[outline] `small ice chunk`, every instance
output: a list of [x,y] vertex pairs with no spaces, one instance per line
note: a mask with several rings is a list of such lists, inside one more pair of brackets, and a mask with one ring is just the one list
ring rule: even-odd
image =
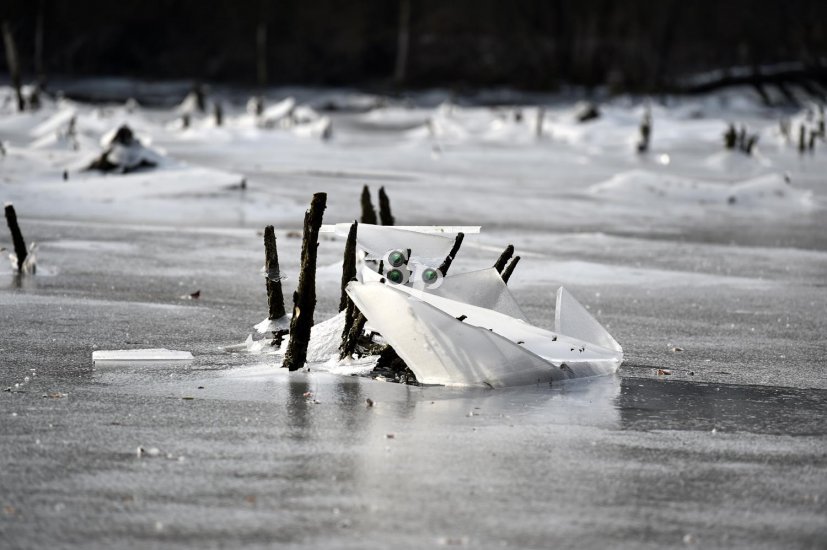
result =
[[281,330],[289,330],[291,321],[289,314],[274,320],[267,318],[254,326],[255,330],[260,334],[264,334],[270,332],[275,332]]
[[141,349],[119,350],[104,350],[94,351],[92,355],[93,361],[97,362],[102,361],[169,361],[190,360],[194,359],[190,351],[178,351],[161,348],[159,349]]

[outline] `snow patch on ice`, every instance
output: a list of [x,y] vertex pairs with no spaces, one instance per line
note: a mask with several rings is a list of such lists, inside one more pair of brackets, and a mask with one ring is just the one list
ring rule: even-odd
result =
[[737,208],[770,207],[777,212],[779,208],[796,209],[805,209],[814,207],[811,191],[795,189],[782,174],[770,174],[734,183],[723,183],[689,179],[678,176],[661,174],[640,170],[634,170],[619,174],[604,182],[590,186],[588,190],[590,194],[622,202],[648,204],[654,202],[678,205],[716,205]]

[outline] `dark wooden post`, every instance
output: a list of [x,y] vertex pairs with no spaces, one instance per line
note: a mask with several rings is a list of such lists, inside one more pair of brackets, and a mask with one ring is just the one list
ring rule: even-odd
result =
[[460,232],[456,236],[454,244],[451,250],[448,255],[440,266],[439,270],[445,277],[453,261],[460,248],[464,238],[464,233]]
[[306,212],[304,221],[302,250],[301,257],[301,269],[297,289],[294,293],[294,305],[290,328],[290,338],[284,360],[283,366],[292,371],[302,368],[305,364],[312,326],[314,325],[313,316],[316,303],[315,281],[319,231],[326,206],[327,193],[317,193],[313,195],[310,207]]
[[513,256],[514,250],[514,246],[511,244],[509,244],[502,253],[498,259],[493,266],[501,275],[509,259]]
[[734,124],[730,124],[727,130],[724,134],[724,143],[726,149],[735,149],[737,140],[737,132],[735,128]]
[[19,227],[15,210],[12,204],[5,204],[5,215],[9,229],[11,234],[16,257],[17,257],[17,267],[18,271],[22,271],[28,252],[26,245]]
[[7,21],[3,21],[2,30],[6,54],[6,58],[12,84],[16,94],[19,112],[25,111],[25,100],[23,96],[21,86],[22,86],[21,79],[19,59],[11,27]]
[[381,225],[386,226],[393,226],[395,222],[393,215],[392,217],[390,202],[383,186],[379,190],[379,217]]
[[520,260],[520,256],[515,256],[511,261],[502,274],[503,281],[507,284],[517,265]]
[[377,216],[371,200],[369,186],[364,185],[361,197],[361,217],[360,222],[367,224],[377,224]]
[[283,294],[277,249],[277,244],[273,225],[267,225],[264,231],[265,262],[266,285],[268,304],[268,319],[273,320],[280,319],[286,315]]
[[640,153],[646,153],[649,149],[652,125],[651,110],[647,107],[641,122],[640,128],[640,140],[637,145],[637,151]]
[[341,282],[341,290],[339,308],[340,313],[348,307],[349,298],[345,290],[348,283],[356,277],[356,240],[358,228],[358,223],[354,222],[351,226],[348,235],[344,252],[343,261],[343,268]]

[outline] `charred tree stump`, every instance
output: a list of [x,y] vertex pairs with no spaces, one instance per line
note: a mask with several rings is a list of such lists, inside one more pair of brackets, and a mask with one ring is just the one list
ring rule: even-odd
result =
[[503,252],[495,263],[493,267],[501,274],[505,268],[508,261],[513,256],[514,250],[514,245],[509,244]]
[[294,305],[290,328],[290,338],[283,365],[291,371],[299,370],[305,364],[313,321],[313,316],[316,303],[315,281],[319,231],[326,206],[327,193],[317,193],[313,195],[310,207],[306,212],[304,221],[302,250],[301,257],[301,269],[297,289],[294,293]]
[[341,282],[341,291],[339,307],[340,312],[344,310],[348,307],[349,298],[346,292],[346,287],[348,283],[356,277],[356,240],[358,228],[358,223],[354,222],[351,226],[348,235],[344,252],[343,263],[343,268]]
[[382,226],[393,226],[395,221],[392,215],[389,197],[387,195],[383,186],[379,190],[379,219]]
[[464,233],[459,232],[456,237],[452,248],[448,255],[438,269],[445,277],[453,261],[460,248],[464,238]]
[[355,353],[358,342],[364,330],[367,320],[365,316],[360,312],[356,311],[353,322],[346,337],[343,341],[340,347],[340,360],[350,357]]
[[[266,286],[268,305],[268,320],[274,320],[280,319],[286,316],[277,249],[277,244],[273,225],[267,225],[264,231],[265,265]],[[283,338],[287,331],[282,329],[273,332],[273,345],[280,346]]]
[[520,256],[515,256],[508,265],[504,271],[501,276],[502,276],[503,281],[507,284],[517,265],[520,260]]
[[361,217],[360,222],[367,224],[377,224],[377,216],[371,200],[369,186],[364,185],[361,196]]
[[12,239],[15,253],[17,260],[17,268],[18,272],[22,272],[26,258],[28,254],[28,250],[19,227],[15,210],[12,204],[5,204],[5,215]]
[[15,91],[19,112],[25,111],[25,99],[22,92],[22,87],[19,60],[15,40],[9,23],[4,21],[2,25],[2,30],[6,54],[6,59],[12,85]]
[[348,296],[345,311],[345,320],[343,330],[341,336],[341,340],[340,349],[343,347],[353,324],[354,318],[358,311],[353,301]]

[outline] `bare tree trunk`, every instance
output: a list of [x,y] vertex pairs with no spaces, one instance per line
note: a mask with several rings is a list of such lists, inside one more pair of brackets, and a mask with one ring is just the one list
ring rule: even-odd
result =
[[22,85],[21,80],[19,60],[15,43],[11,28],[8,22],[3,22],[2,27],[7,63],[13,87],[15,89],[18,105],[18,111],[22,113],[25,109],[25,101],[23,96],[21,87]]
[[7,204],[5,207],[5,215],[9,229],[11,234],[16,257],[17,257],[17,267],[18,271],[22,271],[28,252],[20,229],[18,224],[15,210],[12,204]]
[[407,67],[410,36],[411,0],[399,0],[399,21],[397,43],[397,52],[395,64],[394,80],[396,84],[401,84],[405,82],[407,73]]
[[322,223],[323,215],[326,205],[327,193],[317,193],[313,195],[310,207],[305,214],[301,260],[301,269],[297,289],[294,293],[294,306],[290,329],[290,338],[284,360],[283,366],[292,371],[302,368],[306,362],[307,352],[312,327],[314,323],[313,316],[316,303],[315,280],[319,230]]
[[38,86],[41,89],[45,87],[46,80],[44,63],[43,59],[44,55],[44,0],[39,0],[36,20],[34,44],[35,48],[34,55],[34,60],[35,70]]

